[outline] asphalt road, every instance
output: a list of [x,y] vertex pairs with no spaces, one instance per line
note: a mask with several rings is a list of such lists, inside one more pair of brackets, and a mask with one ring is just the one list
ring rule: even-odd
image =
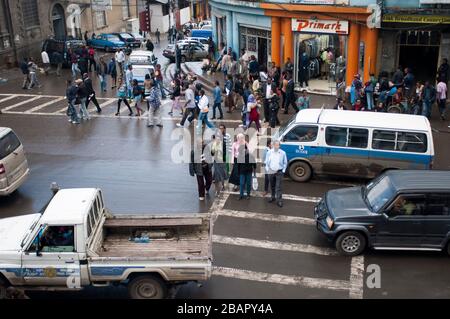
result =
[[[223,206],[211,211],[217,218],[214,227],[214,276],[200,288],[192,284],[182,286],[176,298],[442,298],[450,298],[450,259],[441,253],[383,252],[367,251],[364,256],[352,258],[338,256],[333,248],[316,230],[311,220],[314,204],[327,190],[358,184],[364,181],[319,177],[304,185],[285,179],[284,192],[289,195],[282,209],[269,204],[259,194],[248,201],[237,201],[237,194],[223,193]],[[108,208],[114,213],[146,214],[161,213],[207,213],[215,199],[212,195],[206,202],[198,202],[195,178],[189,177],[187,164],[176,164],[171,161],[171,152],[177,141],[170,138],[178,120],[167,115],[171,102],[166,100],[163,107],[164,129],[148,129],[145,120],[126,116],[126,110],[120,118],[114,116],[116,105],[113,92],[109,91],[100,101],[104,110],[99,117],[94,112],[92,120],[77,126],[68,123],[64,113],[65,101],[59,98],[64,95],[65,87],[61,80],[52,75],[40,78],[43,85],[39,90],[24,91],[20,89],[20,75],[0,85],[0,108],[5,113],[0,116],[0,126],[12,127],[22,139],[31,168],[30,178],[20,189],[9,197],[0,199],[0,217],[14,216],[38,211],[50,197],[49,183],[55,181],[62,187],[98,187],[102,189]],[[436,152],[435,169],[450,169],[450,151],[447,145],[449,136],[448,123],[439,120],[437,114],[433,114],[434,142]],[[31,293],[32,298],[126,298],[126,290],[121,288],[99,288],[73,293]],[[374,264],[381,267],[381,288],[369,288],[365,283],[368,276],[367,267]],[[312,96],[313,106],[331,105],[333,98],[321,96]],[[226,114],[224,123],[230,128],[238,125],[239,113]]]

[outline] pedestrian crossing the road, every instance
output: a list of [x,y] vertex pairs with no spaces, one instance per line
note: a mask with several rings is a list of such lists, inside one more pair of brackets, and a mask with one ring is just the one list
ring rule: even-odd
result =
[[[65,96],[47,95],[23,94],[0,94],[0,109],[3,114],[24,115],[53,116],[66,116],[67,102]],[[115,114],[117,110],[117,98],[107,98],[97,97],[99,104],[102,109],[102,113],[98,114],[95,107],[92,102],[89,105],[89,112],[92,118],[116,118]],[[181,114],[176,113],[174,116],[162,116],[163,121],[173,121],[177,122],[181,121]],[[162,100],[163,114],[167,114],[171,107],[172,100]],[[222,120],[209,120],[213,122],[241,123],[241,120],[229,119]],[[127,107],[122,102],[120,116],[127,116],[129,111]],[[142,116],[138,117],[134,116],[128,118],[136,120],[147,120],[147,111]],[[141,108],[146,109],[145,103],[141,103]],[[130,103],[135,113],[134,102]]]
[[[321,199],[317,197],[306,197],[294,195],[283,195],[285,206],[281,209],[269,207],[262,192],[252,193],[252,199],[244,202],[236,200],[238,193],[225,191],[214,201],[209,211],[214,227],[212,239],[214,247],[214,258],[213,277],[247,281],[284,286],[293,286],[299,289],[307,289],[323,292],[323,296],[327,297],[327,292],[337,293],[344,298],[350,298],[359,299],[363,298],[364,266],[364,256],[350,257],[341,257],[333,247],[317,240],[322,235],[315,231],[315,222],[312,216],[312,207]],[[259,258],[266,259],[268,264],[275,263],[288,254],[292,254],[291,258],[304,259],[300,262],[313,268],[307,270],[300,267],[268,271],[262,271],[265,266],[255,264]],[[296,234],[285,234],[285,229],[293,229],[297,232],[304,232],[315,238],[304,238],[300,240]],[[263,234],[257,232],[262,228],[267,232]],[[242,225],[242,231],[238,229],[237,225]],[[277,236],[286,240],[277,240]],[[329,267],[324,267],[325,262]]]

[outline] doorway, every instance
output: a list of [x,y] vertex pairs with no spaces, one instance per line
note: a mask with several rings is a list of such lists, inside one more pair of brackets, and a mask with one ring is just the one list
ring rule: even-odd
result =
[[268,60],[267,44],[268,40],[266,38],[258,37],[258,56],[257,58],[260,65],[262,65],[267,66]]
[[403,66],[403,69],[407,67],[411,68],[412,72],[415,76],[415,79],[422,82],[429,81],[434,84],[436,77],[436,71],[438,66],[439,50],[439,46],[400,46],[399,61],[399,65]]
[[52,11],[52,16],[51,16],[54,34],[55,39],[65,39],[66,35],[65,20],[65,16],[63,7],[59,4],[55,4]]

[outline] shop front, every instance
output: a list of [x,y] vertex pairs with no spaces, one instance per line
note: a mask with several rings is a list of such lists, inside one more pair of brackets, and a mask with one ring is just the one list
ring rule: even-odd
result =
[[335,89],[338,77],[345,81],[345,76],[347,56],[347,41],[349,30],[349,22],[344,20],[322,20],[300,19],[293,18],[292,21],[292,27],[294,34],[294,80],[299,84],[301,88],[306,87],[315,92],[332,93]]
[[360,73],[363,80],[367,80],[370,74],[375,72],[377,60],[378,30],[369,28],[366,23],[369,14],[367,8],[359,7],[324,5],[289,4],[279,5],[264,2],[261,6],[265,10],[265,14],[271,17],[271,32],[272,60],[279,65],[283,65],[289,57],[294,64],[294,72],[293,76],[296,82],[304,87],[308,85],[310,92],[333,94],[336,86],[336,81],[339,77],[345,80],[347,86],[350,86],[355,74]]
[[415,76],[416,80],[424,82],[430,80],[433,84],[436,79],[437,70],[443,58],[450,59],[450,17],[438,16],[388,14],[383,17],[383,28],[380,34],[381,44],[380,69],[391,73],[395,71],[397,67],[410,68]]

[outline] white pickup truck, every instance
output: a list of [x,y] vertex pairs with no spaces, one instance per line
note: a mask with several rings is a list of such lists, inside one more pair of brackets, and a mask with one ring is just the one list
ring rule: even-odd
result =
[[0,298],[7,296],[10,290],[66,290],[81,289],[87,286],[105,286],[113,284],[127,284],[130,298],[145,299],[167,297],[169,289],[187,282],[199,282],[207,280],[211,274],[212,252],[210,219],[206,216],[194,215],[190,216],[112,215],[105,208],[101,189],[65,189],[57,191],[42,214],[36,214],[0,219]]

